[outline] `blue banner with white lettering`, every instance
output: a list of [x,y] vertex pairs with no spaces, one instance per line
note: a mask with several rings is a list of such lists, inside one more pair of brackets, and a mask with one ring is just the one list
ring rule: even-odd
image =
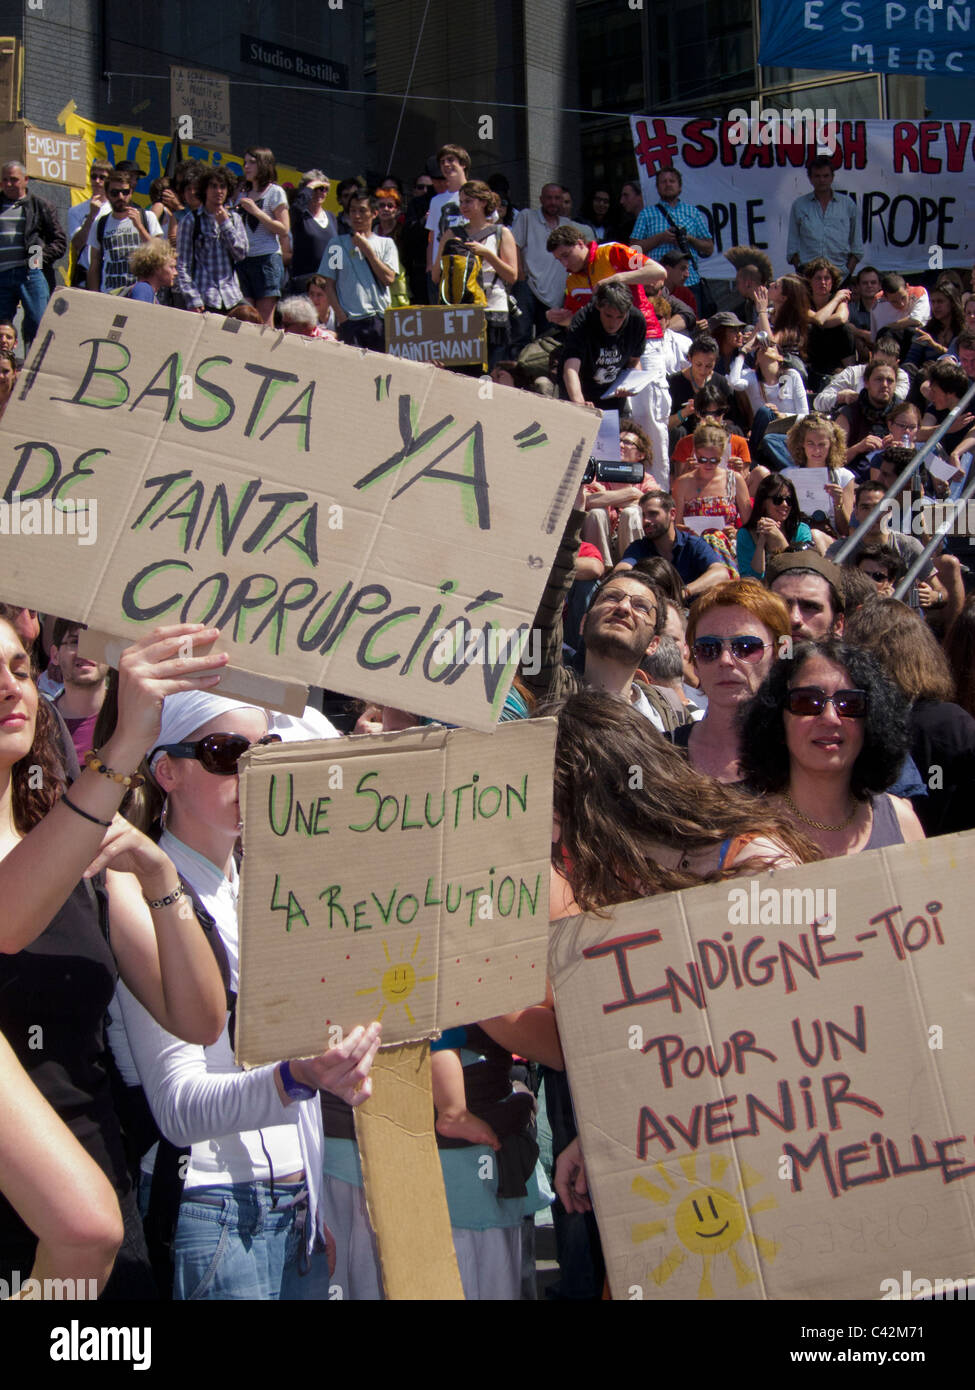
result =
[[863,0],[761,0],[760,65],[908,75],[975,76],[975,3],[951,3],[947,0]]

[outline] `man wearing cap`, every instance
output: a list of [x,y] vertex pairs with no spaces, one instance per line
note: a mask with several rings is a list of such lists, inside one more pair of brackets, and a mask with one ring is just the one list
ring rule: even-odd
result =
[[798,553],[784,552],[770,558],[766,568],[765,585],[784,601],[789,611],[794,641],[818,641],[828,636],[842,636],[845,608],[845,598],[842,573],[837,565],[814,550]]
[[[290,269],[291,282],[298,281],[317,272],[329,243],[339,234],[335,217],[325,209],[324,203],[330,187],[329,178],[319,169],[311,169],[304,173],[291,210],[292,259]],[[305,287],[294,285],[294,292]]]
[[726,378],[738,378],[744,365],[744,355],[742,351],[743,336],[746,326],[736,313],[729,311],[721,311],[711,317],[708,321],[709,332],[717,343],[719,350],[715,370]]
[[633,241],[646,253],[676,249],[690,257],[686,285],[688,290],[694,290],[695,307],[699,308],[695,286],[700,285],[699,257],[709,258],[714,252],[714,245],[703,214],[696,206],[681,201],[682,177],[676,169],[660,169],[655,177],[660,202],[652,208],[644,208],[637,218],[633,233]]

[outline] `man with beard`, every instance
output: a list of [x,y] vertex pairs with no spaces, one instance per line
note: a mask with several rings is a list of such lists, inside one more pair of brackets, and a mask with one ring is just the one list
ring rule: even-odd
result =
[[565,598],[571,583],[584,517],[585,497],[580,489],[541,601],[519,676],[539,701],[557,699],[586,686],[620,696],[647,717],[659,732],[674,727],[681,721],[667,700],[649,685],[634,678],[644,656],[655,651],[667,616],[664,596],[648,576],[620,571],[613,572],[598,583],[580,626],[585,647],[572,666],[562,664],[562,616]]
[[695,598],[709,588],[730,578],[728,566],[722,562],[716,551],[701,538],[688,531],[677,532],[673,520],[675,501],[671,494],[656,490],[645,493],[641,503],[645,540],[635,542],[628,547],[621,560],[621,566],[630,567],[652,555],[659,555],[673,565],[683,582],[688,599]]
[[109,666],[78,656],[78,636],[84,625],[59,618],[54,625],[51,658],[60,667],[64,684],[63,692],[52,702],[65,721],[80,763],[93,745],[93,730],[106,693]]

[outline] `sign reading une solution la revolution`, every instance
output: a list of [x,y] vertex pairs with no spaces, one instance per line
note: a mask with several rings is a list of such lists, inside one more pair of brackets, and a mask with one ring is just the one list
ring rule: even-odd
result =
[[240,37],[240,56],[242,62],[337,89],[347,89],[349,85],[349,71],[346,65],[326,57],[264,40],[241,32]]
[[597,428],[596,415],[518,391],[483,399],[475,382],[437,368],[210,317],[70,289],[53,295],[0,428],[0,497],[7,502],[51,501],[57,507],[97,508],[98,542],[82,546],[71,536],[23,531],[3,537],[6,596],[81,621],[116,640],[134,640],[160,623],[195,621],[218,626],[233,661],[223,691],[292,707],[283,687],[316,684],[459,724],[493,730],[527,635]]
[[[826,122],[833,151],[834,192],[855,199],[864,247],[863,262],[881,270],[912,271],[970,265],[975,241],[975,120],[832,120]],[[805,165],[818,151],[818,119],[813,111],[782,112],[778,123],[759,116],[749,123],[744,109],[733,119],[633,116],[631,126],[645,204],[653,207],[659,200],[654,177],[661,168],[673,167],[683,175],[682,199],[701,208],[715,242],[715,254],[701,263],[704,277],[729,279],[729,264],[722,253],[734,245],[751,245],[768,252],[778,273],[785,270],[790,211],[795,198],[812,192]]]

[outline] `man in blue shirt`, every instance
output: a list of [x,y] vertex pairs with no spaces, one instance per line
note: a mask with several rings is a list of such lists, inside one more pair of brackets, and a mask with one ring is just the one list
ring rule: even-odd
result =
[[633,230],[632,239],[647,255],[656,250],[663,252],[676,249],[687,255],[689,267],[685,285],[698,299],[698,292],[693,288],[700,283],[699,257],[710,257],[715,250],[705,217],[698,207],[681,201],[682,177],[678,170],[668,168],[659,170],[656,176],[656,185],[661,201],[652,208],[645,208],[640,212]]
[[671,494],[657,490],[644,494],[641,505],[645,540],[635,542],[627,548],[620,563],[629,567],[650,556],[659,555],[673,565],[684,584],[687,595],[692,599],[717,584],[726,582],[731,576],[727,565],[723,563],[716,551],[701,538],[689,532],[677,532],[673,520],[675,501]]
[[856,203],[845,192],[837,196],[833,191],[834,172],[830,156],[820,155],[810,161],[806,169],[814,191],[796,199],[791,206],[786,258],[797,269],[820,256],[852,272],[864,252]]

